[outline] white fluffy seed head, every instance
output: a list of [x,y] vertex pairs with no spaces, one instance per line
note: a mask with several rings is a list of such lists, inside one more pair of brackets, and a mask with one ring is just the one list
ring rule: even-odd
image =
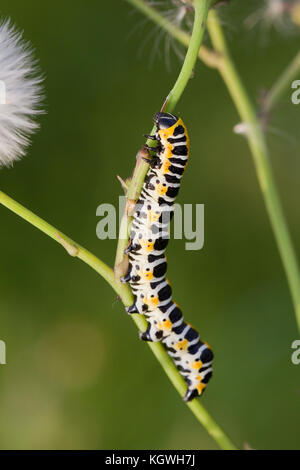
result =
[[10,20],[0,23],[0,166],[10,166],[25,154],[26,149],[30,143],[29,137],[39,126],[35,120],[36,115],[42,113],[41,104],[42,95],[41,92],[41,85],[42,79],[39,75],[30,44],[24,41],[20,32],[15,29]]
[[245,21],[246,25],[251,28],[261,22],[265,29],[269,29],[273,27],[283,34],[297,33],[299,31],[295,27],[295,25],[299,27],[300,23],[300,0],[264,0],[260,2],[260,7],[251,14]]

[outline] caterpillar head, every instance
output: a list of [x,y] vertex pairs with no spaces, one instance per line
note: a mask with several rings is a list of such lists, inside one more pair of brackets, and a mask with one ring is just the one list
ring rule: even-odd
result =
[[170,113],[159,112],[155,114],[154,121],[156,125],[158,130],[165,129],[172,127],[178,120],[178,118]]

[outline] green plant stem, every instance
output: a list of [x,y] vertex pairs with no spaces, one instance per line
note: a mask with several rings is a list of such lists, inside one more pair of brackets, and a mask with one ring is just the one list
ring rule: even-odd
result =
[[125,211],[122,217],[118,241],[115,260],[114,270],[117,281],[126,273],[128,267],[127,258],[124,254],[124,250],[128,244],[129,234],[129,227],[131,222],[130,209],[134,207],[135,203],[138,199],[149,165],[142,159],[149,156],[148,152],[141,148],[136,157],[137,162],[136,163],[130,183],[126,192],[126,206]]
[[[191,76],[199,54],[204,32],[211,0],[195,0],[195,15],[193,29],[191,37],[185,33],[177,29],[176,37],[179,41],[183,41],[188,48],[183,65],[176,81],[166,100],[164,110],[171,113],[175,108]],[[141,191],[144,180],[148,170],[149,166],[146,162],[137,156],[137,162],[128,190],[126,194],[127,200],[136,201]],[[155,21],[169,32],[173,29],[172,23],[163,18],[157,11],[142,1],[138,0],[126,0],[131,4]],[[116,253],[115,272],[117,279],[124,274],[121,267],[126,266],[123,253],[128,241],[124,237],[119,239]],[[124,234],[126,226],[130,225],[130,218],[125,212],[121,224],[121,233]],[[153,146],[157,145],[152,140],[148,140],[146,145]],[[150,134],[155,133],[155,127],[153,127]]]
[[[181,40],[186,41],[184,37],[188,39],[186,43],[189,47],[185,60],[178,78],[167,99],[165,111],[172,112],[179,100],[190,78],[199,54],[200,45],[202,41],[211,0],[196,0],[195,5],[195,18],[193,32],[190,39],[188,35],[179,33]],[[236,447],[214,420],[198,400],[194,400],[187,405],[200,423],[205,427],[208,433],[212,436],[222,449],[235,451]],[[166,353],[165,348],[159,343],[148,343],[150,348],[164,369],[170,380],[181,396],[185,394],[186,388],[186,384],[182,377],[178,372],[173,362]],[[141,155],[137,154],[137,163],[130,183],[126,195],[128,201],[136,201],[141,191],[144,180],[149,167],[147,163],[142,160],[143,150],[141,150]],[[128,214],[124,214],[121,224],[121,232],[124,239],[119,239],[116,256],[115,273],[117,265],[122,263],[123,252],[127,242],[124,238],[124,234],[127,226],[127,234],[130,221]],[[144,3],[137,0],[127,0],[146,14],[150,12],[156,19],[160,19],[156,12],[150,7]],[[140,330],[144,331],[146,327],[146,322],[144,318],[138,315],[133,315],[133,318]],[[165,28],[167,28],[172,24],[161,18]],[[147,144],[153,147],[153,141],[148,139]],[[151,130],[151,134],[155,132],[155,127]],[[121,274],[118,272],[117,277]]]
[[[63,246],[69,255],[78,258],[88,265],[104,278],[111,286],[119,296],[125,306],[131,305],[133,301],[133,296],[128,286],[116,281],[113,270],[109,267],[93,254],[44,220],[1,191],[0,192],[0,203],[7,208]],[[187,404],[195,416],[203,425],[209,433],[223,449],[236,449],[230,440],[205,409],[199,401],[195,400]],[[169,378],[172,383],[181,396],[185,393],[186,384],[174,364],[161,343],[147,343]],[[145,318],[141,315],[131,315],[139,330],[144,331],[147,325]]]
[[192,74],[193,69],[196,63],[204,33],[209,9],[212,0],[195,0],[194,4],[195,10],[195,16],[192,33],[189,44],[188,50],[182,67],[179,75],[173,88],[169,94],[166,105],[165,110],[172,112],[177,104]]
[[268,116],[283,95],[287,88],[290,88],[293,80],[300,72],[300,50],[294,58],[279,77],[275,84],[274,84],[265,97],[263,101],[262,111]]
[[[80,259],[95,270],[99,274],[108,282],[119,296],[125,306],[131,305],[133,301],[133,296],[128,285],[122,284],[115,276],[114,271],[90,252],[51,225],[4,193],[0,191],[0,203],[62,245],[71,256],[76,257]],[[172,91],[174,93],[171,106],[175,106],[183,91],[186,85],[197,57],[198,51],[203,33],[203,27],[202,22],[205,22],[210,2],[206,0],[196,0],[196,18],[195,22],[198,28],[201,19],[201,27],[197,33],[195,30],[195,36],[189,47],[194,51],[188,55],[188,60],[183,64],[184,72],[181,71],[181,78],[179,82],[177,81]],[[200,423],[201,423],[222,449],[229,450],[235,450],[235,446],[198,400],[194,400],[186,404]],[[176,367],[164,348],[161,343],[147,343],[169,378],[172,383],[182,397],[186,389],[186,384]],[[127,195],[129,194],[134,200],[138,195],[140,190],[145,176],[145,171],[140,169],[142,164],[141,160],[137,162],[137,167],[131,182]],[[145,318],[141,315],[132,315],[133,320],[141,331],[145,331],[147,324]],[[147,173],[148,165],[144,165]]]
[[[174,28],[174,24],[162,15],[156,10],[148,4],[141,0],[128,0],[126,1],[132,5],[159,26],[171,35],[176,39],[182,44],[188,47],[190,42],[190,35],[186,32],[178,28]],[[216,58],[216,55],[205,46],[201,45],[198,53],[200,58],[208,65],[214,66]],[[202,6],[204,8],[204,1]]]
[[[211,9],[208,20],[208,28],[214,47],[214,53],[208,52],[204,57],[198,56],[208,65],[217,68],[224,81],[241,118],[246,125],[246,136],[254,161],[257,175],[271,224],[286,274],[293,302],[297,324],[300,332],[300,280],[299,269],[296,255],[282,209],[270,162],[265,137],[254,106],[250,100],[233,62],[230,56],[222,28],[219,23],[216,12]],[[180,42],[186,46],[186,37],[179,34],[180,30],[173,23],[165,25],[166,20],[156,11],[148,5],[146,10],[141,7],[142,0],[127,0],[138,8]],[[275,103],[281,94],[282,87],[287,78],[283,78],[281,83],[272,99],[270,103]],[[297,66],[292,67],[293,74],[298,65],[298,57],[296,61]],[[291,71],[286,75],[291,76]]]
[[[257,176],[275,237],[287,278],[294,306],[297,324],[300,332],[300,277],[296,254],[293,245],[289,232],[282,208],[273,174],[268,152],[266,141],[262,128],[254,106],[251,102],[241,80],[229,53],[224,34],[215,11],[211,11],[209,16],[208,29],[214,48],[222,57],[218,69],[225,83],[243,122],[246,126],[246,130],[245,134],[253,157]],[[274,96],[279,96],[277,91]],[[271,102],[275,102],[273,97]]]
[[41,218],[1,191],[0,192],[0,203],[7,208],[31,224],[63,246],[70,256],[76,257],[80,259],[95,270],[99,274],[103,277],[120,296],[124,296],[127,290],[126,287],[116,281],[114,275],[113,270],[100,260],[94,255],[57,229]]

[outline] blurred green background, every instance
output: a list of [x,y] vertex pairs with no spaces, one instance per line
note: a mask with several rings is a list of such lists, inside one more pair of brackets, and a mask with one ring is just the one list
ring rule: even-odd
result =
[[[101,448],[128,449],[215,449],[216,445],[182,402],[146,345],[138,341],[136,329],[109,286],[86,265],[70,257],[54,242],[4,208],[0,206],[1,236],[0,304],[1,318],[0,338],[7,343],[7,365],[0,366],[0,448],[5,449],[78,449]],[[257,182],[250,153],[245,140],[231,131],[239,119],[223,83],[217,73],[198,63],[194,76],[177,108],[189,129],[192,148],[190,163],[178,201],[182,203],[205,203],[205,247],[200,251],[184,251],[184,241],[172,240],[168,249],[169,271],[175,298],[181,305],[187,319],[213,347],[215,354],[214,377],[201,401],[240,447],[247,442],[251,447],[260,449],[299,448],[300,384],[300,367],[291,363],[291,342],[299,337],[286,280]],[[127,177],[133,168],[136,151],[143,142],[142,134],[151,130],[153,114],[160,108],[178,73],[181,60],[171,54],[171,69],[166,68],[163,37],[153,60],[155,33],[152,25],[124,1],[32,0],[1,0],[1,14],[12,19],[34,45],[45,79],[47,114],[41,118],[41,126],[28,155],[11,170],[0,170],[1,189],[49,221],[111,265],[116,245],[114,240],[99,241],[96,236],[96,207],[103,202],[117,203],[121,190],[115,174]],[[222,16],[235,60],[249,90],[254,98],[262,87],[270,87],[299,48],[299,35],[246,30],[242,22],[259,4],[234,0]],[[296,247],[300,256],[299,185],[299,106],[291,105],[289,92],[274,114],[268,135],[274,169],[286,215]]]

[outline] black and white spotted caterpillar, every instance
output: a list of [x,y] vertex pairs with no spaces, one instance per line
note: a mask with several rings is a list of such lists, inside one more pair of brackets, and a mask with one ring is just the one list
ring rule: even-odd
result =
[[162,341],[188,386],[184,400],[189,401],[202,393],[212,375],[212,366],[213,354],[207,343],[201,341],[199,335],[195,329],[183,320],[183,316],[179,307],[172,299],[172,289],[166,277],[167,263],[165,253],[168,242],[168,233],[169,223],[174,211],[174,202],[180,188],[180,183],[187,164],[189,149],[189,139],[186,128],[181,119],[169,113],[156,113],[154,120],[157,128],[155,135],[146,137],[157,141],[157,148],[150,148],[157,154],[149,160],[150,165],[140,197],[135,207],[130,236],[130,243],[126,251],[129,257],[129,269],[127,275],[122,278],[122,282],[129,282],[135,298],[134,304],[127,309],[127,313],[137,313],[144,314],[148,322],[147,330],[140,334],[141,339],[148,341]]

